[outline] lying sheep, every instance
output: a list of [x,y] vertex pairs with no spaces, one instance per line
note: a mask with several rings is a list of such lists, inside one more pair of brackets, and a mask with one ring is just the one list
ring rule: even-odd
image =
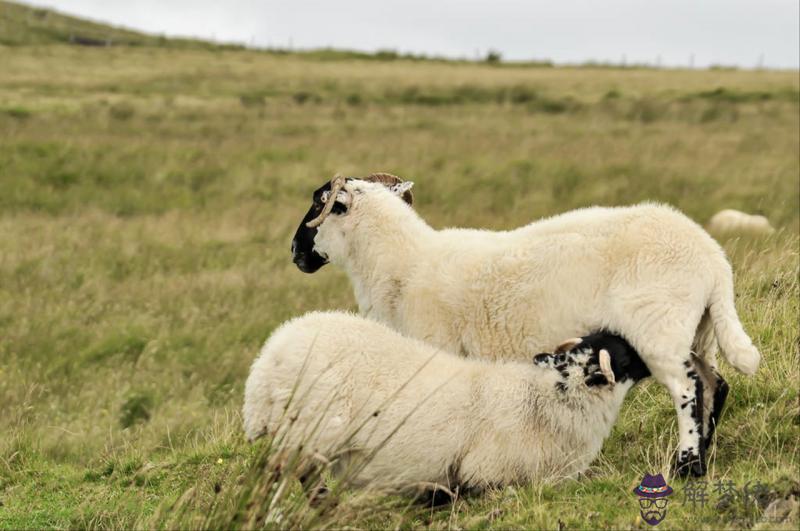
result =
[[588,467],[610,432],[628,389],[649,373],[631,346],[616,336],[601,334],[565,342],[555,354],[541,354],[527,362],[496,362],[461,358],[415,339],[408,338],[382,324],[348,313],[310,313],[282,325],[266,342],[247,379],[243,411],[245,432],[250,441],[268,434],[284,448],[299,448],[304,455],[326,462],[331,461],[357,485],[398,489],[436,484],[451,490],[480,489],[485,487],[574,476]]
[[767,235],[772,234],[775,230],[770,224],[769,220],[765,216],[759,215],[751,215],[737,210],[729,209],[725,209],[715,214],[709,221],[707,225],[707,230],[711,233],[717,235],[743,234],[760,235]]
[[656,379],[668,388],[678,415],[679,442],[677,466],[679,474],[705,474],[705,454],[727,394],[727,385],[716,368],[716,342],[720,344],[727,360],[746,375],[755,373],[761,356],[743,329],[735,310],[732,271],[721,247],[698,225],[669,206],[652,204],[615,208],[587,208],[541,220],[512,231],[496,232],[466,229],[434,230],[411,209],[411,184],[389,174],[376,174],[364,179],[335,178],[314,193],[312,206],[297,231],[292,246],[295,264],[309,274],[330,261],[343,267],[351,280],[361,314],[386,323],[403,333],[464,356],[491,359],[523,360],[566,337],[579,336],[590,330],[609,330],[624,336],[639,353]]

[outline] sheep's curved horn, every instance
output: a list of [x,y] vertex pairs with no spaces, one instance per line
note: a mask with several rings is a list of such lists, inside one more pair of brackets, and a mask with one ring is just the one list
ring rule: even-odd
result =
[[322,211],[317,217],[306,223],[306,227],[311,228],[318,227],[325,220],[332,210],[338,194],[343,188],[345,184],[345,178],[338,174],[336,174],[331,181],[331,189]]
[[602,373],[606,378],[610,384],[615,384],[616,380],[611,366],[610,353],[605,349],[601,349],[599,353],[599,361],[600,369]]
[[[374,173],[360,179],[366,181],[384,184],[385,186],[390,187],[404,182],[404,180],[395,175],[382,172]],[[403,200],[410,205],[413,205],[413,195],[410,189],[404,192],[402,196]]]
[[555,350],[556,354],[564,353],[570,351],[578,345],[582,343],[582,338],[573,338],[566,340],[558,345]]

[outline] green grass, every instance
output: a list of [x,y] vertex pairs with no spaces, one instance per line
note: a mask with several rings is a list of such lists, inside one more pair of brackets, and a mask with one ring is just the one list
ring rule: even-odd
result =
[[[276,498],[263,476],[264,446],[244,443],[239,412],[244,380],[260,345],[281,321],[312,309],[356,307],[344,274],[330,267],[310,277],[297,271],[290,261],[289,242],[314,189],[336,172],[358,175],[383,169],[416,181],[416,209],[435,226],[515,227],[544,216],[591,204],[619,205],[648,200],[668,201],[702,223],[722,207],[764,213],[780,231],[771,238],[723,241],[736,269],[737,304],[742,320],[765,357],[757,377],[744,378],[722,365],[733,389],[711,460],[709,480],[767,481],[779,495],[800,494],[798,367],[799,104],[797,72],[769,72],[507,67],[393,57],[382,60],[345,54],[285,54],[152,43],[140,46],[82,47],[27,36],[23,46],[0,46],[0,383],[0,527],[221,527],[258,521],[257,509],[274,498],[288,519],[271,525],[446,527],[642,527],[631,490],[644,472],[666,472],[676,440],[674,411],[664,390],[651,381],[628,398],[619,423],[586,478],[555,485],[508,487],[434,511],[403,498],[364,494],[341,486],[333,503],[313,509],[293,482]],[[662,528],[750,527],[758,524],[763,507],[745,514],[741,502],[725,509],[693,509],[681,500],[684,482],[670,477],[677,492]]]

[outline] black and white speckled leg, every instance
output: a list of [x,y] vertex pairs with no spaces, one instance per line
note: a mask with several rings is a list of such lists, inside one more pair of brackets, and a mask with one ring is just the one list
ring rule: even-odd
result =
[[723,379],[718,370],[713,359],[709,360],[695,357],[691,360],[701,377],[703,386],[703,437],[705,449],[708,449],[712,443],[714,434],[719,422],[720,416],[726,400],[729,388],[727,382]]
[[689,363],[681,374],[675,374],[665,383],[673,399],[678,415],[679,442],[676,466],[676,472],[681,476],[691,475],[697,477],[705,475],[706,470],[705,461],[705,441],[703,437],[703,383],[693,364]]

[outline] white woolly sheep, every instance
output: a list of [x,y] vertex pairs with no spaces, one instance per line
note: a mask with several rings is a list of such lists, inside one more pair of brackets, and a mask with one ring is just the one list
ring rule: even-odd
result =
[[626,393],[648,370],[629,345],[617,336],[601,334],[565,342],[555,354],[541,354],[526,363],[465,359],[415,339],[405,337],[384,325],[350,313],[311,313],[283,324],[266,342],[247,379],[243,412],[245,431],[250,441],[268,434],[281,450],[298,449],[306,456],[334,463],[333,470],[348,475],[354,484],[379,488],[404,489],[436,484],[451,490],[481,489],[490,486],[571,477],[586,469],[600,450],[615,421]]
[[729,388],[717,370],[715,336],[727,360],[742,373],[754,374],[761,357],[742,327],[735,309],[732,270],[720,246],[699,225],[669,206],[653,204],[613,208],[587,208],[544,219],[515,230],[497,232],[468,229],[433,230],[411,209],[410,183],[384,173],[361,179],[335,178],[314,193],[312,206],[293,239],[294,261],[301,270],[312,273],[329,261],[342,266],[351,280],[361,314],[388,324],[398,331],[470,358],[523,360],[562,339],[607,329],[628,339],[658,381],[668,388],[678,415],[679,439],[677,473],[704,475],[705,455]]
[[764,215],[752,215],[737,210],[729,209],[725,209],[715,214],[709,221],[707,225],[707,230],[711,233],[717,235],[743,234],[760,235],[767,235],[772,234],[775,230],[770,224],[769,220]]

